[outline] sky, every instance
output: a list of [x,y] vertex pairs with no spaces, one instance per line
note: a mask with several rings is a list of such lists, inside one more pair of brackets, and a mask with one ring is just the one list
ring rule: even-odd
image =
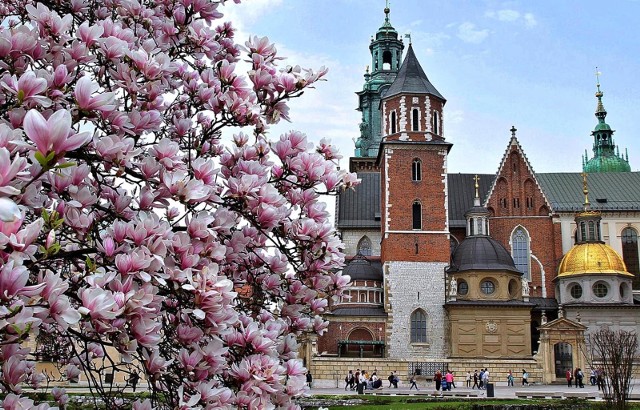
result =
[[[608,113],[607,122],[615,131],[614,140],[622,152],[627,148],[632,171],[640,171],[640,25],[640,1],[622,0],[611,2],[580,0],[495,1],[491,0],[390,0],[390,21],[401,36],[410,33],[414,51],[430,81],[447,100],[444,110],[444,137],[453,145],[448,160],[448,172],[495,174],[509,142],[511,126],[517,127],[517,137],[535,172],[581,172],[583,153],[587,150],[591,159],[593,138],[591,132],[597,123],[595,116],[596,66],[599,72],[604,105]],[[271,128],[272,139],[291,129],[301,130],[313,142],[328,137],[343,153],[342,167],[348,167],[348,157],[353,155],[361,114],[357,110],[357,92],[363,88],[365,67],[371,64],[370,39],[384,21],[385,0],[246,0],[238,6],[229,0],[221,10],[238,30],[236,40],[243,44],[251,35],[266,36],[275,43],[280,55],[288,58],[281,64],[313,68],[329,67],[327,80],[290,103],[291,122],[282,122]]]

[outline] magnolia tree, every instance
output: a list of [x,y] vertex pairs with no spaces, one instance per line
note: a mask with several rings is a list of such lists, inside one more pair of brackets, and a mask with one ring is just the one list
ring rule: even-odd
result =
[[[109,409],[125,407],[121,387],[103,384],[105,373],[139,374],[148,382],[149,398],[133,402],[133,409],[295,408],[292,398],[305,393],[304,369],[297,357],[297,336],[304,332],[322,332],[327,325],[319,316],[327,306],[327,297],[339,295],[349,279],[337,273],[343,262],[341,246],[320,196],[356,184],[354,176],[337,169],[338,154],[333,146],[322,140],[314,150],[302,133],[292,131],[271,142],[265,133],[269,125],[287,117],[287,101],[322,78],[326,70],[313,71],[280,64],[274,46],[265,38],[251,38],[242,46],[235,43],[233,26],[220,20],[222,0],[50,0],[11,0],[0,3],[0,360],[4,409],[49,408],[21,395],[21,384],[37,387],[43,383],[28,346],[39,334],[66,351],[61,363],[66,380],[85,379]],[[229,126],[246,127],[225,145],[220,132]],[[53,395],[62,407],[68,397],[57,389]],[[239,75],[238,61],[247,60],[248,74]]]

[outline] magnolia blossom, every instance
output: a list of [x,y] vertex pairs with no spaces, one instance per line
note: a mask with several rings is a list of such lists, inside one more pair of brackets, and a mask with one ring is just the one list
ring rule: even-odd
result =
[[71,116],[68,110],[59,110],[52,114],[49,119],[45,119],[37,110],[33,109],[27,112],[24,121],[24,131],[27,136],[35,145],[36,150],[45,156],[52,151],[56,154],[59,154],[77,149],[89,141],[91,135],[87,132],[75,133],[71,126]]
[[[39,335],[53,338],[64,381],[88,381],[107,409],[126,408],[124,385],[103,386],[104,373],[127,378],[137,369],[150,398],[132,403],[134,410],[237,408],[296,408],[295,397],[305,394],[304,368],[299,358],[296,338],[304,332],[324,332],[327,324],[320,316],[327,310],[328,298],[340,296],[350,279],[339,274],[344,257],[321,194],[334,194],[357,183],[357,177],[338,169],[339,155],[329,141],[321,140],[314,149],[313,138],[295,130],[273,138],[268,125],[289,117],[289,102],[322,79],[326,72],[281,65],[281,56],[267,37],[252,36],[243,46],[237,45],[233,25],[220,19],[233,2],[213,0],[169,1],[115,0],[88,6],[83,1],[49,2],[20,0],[1,5],[0,44],[0,249],[0,384],[5,390],[0,405],[3,409],[48,408],[22,396],[21,384],[37,388],[44,380],[26,348]],[[69,399],[63,390],[53,389],[54,400],[62,407]],[[243,127],[230,140],[224,136],[230,127]],[[241,60],[248,62],[249,70],[243,74]]]

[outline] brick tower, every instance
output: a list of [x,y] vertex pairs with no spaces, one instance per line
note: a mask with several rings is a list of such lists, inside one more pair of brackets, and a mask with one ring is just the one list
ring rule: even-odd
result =
[[388,321],[387,333],[388,355],[392,357],[437,359],[446,357],[446,314],[443,306],[445,299],[445,270],[450,258],[450,245],[448,221],[447,156],[452,145],[444,140],[443,115],[444,98],[429,81],[409,43],[406,56],[395,80],[384,95],[380,105],[382,121],[382,141],[378,159],[381,176],[381,257],[384,267]]

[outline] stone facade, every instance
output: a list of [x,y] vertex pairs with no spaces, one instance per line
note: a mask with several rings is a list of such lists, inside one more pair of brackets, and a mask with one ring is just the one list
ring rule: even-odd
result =
[[[416,262],[388,262],[385,267],[385,278],[387,293],[387,308],[389,315],[389,325],[387,332],[388,345],[387,350],[389,358],[413,358],[418,360],[431,359],[443,359],[447,356],[446,323],[446,312],[443,307],[445,295],[444,274],[446,263]],[[427,317],[427,344],[411,343],[410,327],[411,323],[411,314],[418,309],[424,310]]]
[[380,230],[366,230],[346,230],[342,232],[342,240],[345,245],[344,253],[347,255],[355,255],[358,251],[358,245],[365,236],[369,238],[371,245],[371,256],[379,256],[381,253],[380,242],[381,244],[381,234]]

